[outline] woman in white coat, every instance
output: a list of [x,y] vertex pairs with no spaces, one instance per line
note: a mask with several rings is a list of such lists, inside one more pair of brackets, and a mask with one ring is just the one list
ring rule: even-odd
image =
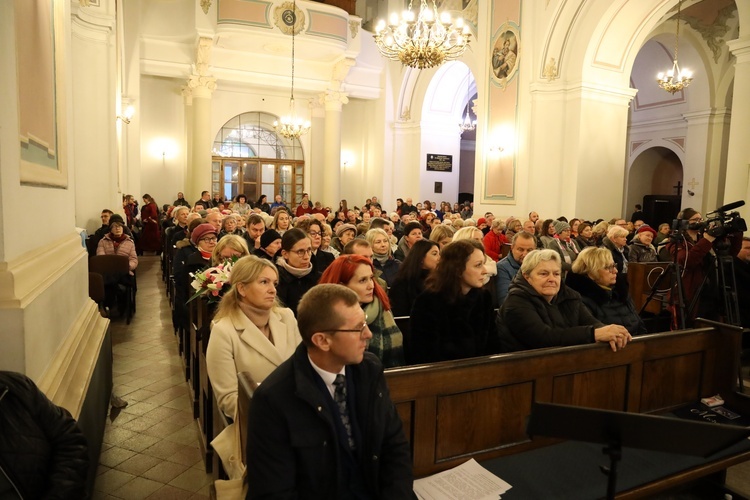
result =
[[295,317],[290,309],[281,307],[277,300],[278,271],[270,261],[250,255],[242,258],[233,266],[231,274],[232,287],[222,299],[213,322],[206,357],[208,374],[220,409],[230,418],[235,419],[238,390],[237,373],[248,371],[255,382],[260,383],[278,366],[293,354],[301,339]]

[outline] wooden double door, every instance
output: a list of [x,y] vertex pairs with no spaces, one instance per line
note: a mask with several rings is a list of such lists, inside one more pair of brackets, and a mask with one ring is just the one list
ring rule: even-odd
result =
[[212,164],[212,189],[214,193],[219,192],[226,200],[233,199],[239,194],[245,194],[249,202],[254,204],[262,194],[267,196],[269,204],[273,202],[276,195],[280,194],[284,202],[290,207],[298,205],[302,197],[304,182],[304,161],[298,160],[284,160],[253,158],[236,158],[214,157]]

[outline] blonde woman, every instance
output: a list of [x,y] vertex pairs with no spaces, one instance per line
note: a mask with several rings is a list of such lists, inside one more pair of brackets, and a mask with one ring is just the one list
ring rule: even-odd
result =
[[441,225],[434,227],[430,233],[429,240],[436,242],[439,246],[441,250],[448,244],[452,241],[455,231],[452,226],[448,225],[441,224]]
[[[484,235],[480,229],[474,226],[467,226],[460,229],[453,235],[453,242],[468,239],[475,240],[482,244]],[[492,276],[497,276],[497,264],[492,258],[485,254],[485,265],[486,273],[484,276],[484,284],[488,283]]]
[[254,381],[260,383],[285,360],[290,357],[301,340],[296,320],[291,310],[280,306],[277,299],[278,271],[270,261],[253,256],[247,256],[240,259],[232,269],[232,286],[222,299],[213,322],[206,357],[208,373],[220,410],[231,418],[235,418],[238,392],[237,372],[249,372]]
[[240,236],[234,235],[225,235],[216,245],[212,253],[212,265],[216,266],[229,259],[236,257],[240,258],[249,255],[249,250],[245,239]]

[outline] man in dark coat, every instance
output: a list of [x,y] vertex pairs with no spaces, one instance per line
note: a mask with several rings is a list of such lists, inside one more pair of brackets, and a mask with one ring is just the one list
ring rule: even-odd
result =
[[366,351],[367,341],[372,336],[355,292],[341,285],[323,284],[312,288],[300,301],[297,318],[303,341],[292,357],[277,368],[254,393],[249,414],[247,446],[247,481],[250,486],[247,498],[302,499],[414,499],[411,457],[400,419],[389,396],[382,365],[374,355]]
[[31,499],[42,498],[75,499],[86,498],[85,488],[89,462],[86,440],[75,420],[68,411],[52,403],[36,386],[30,379],[18,373],[0,371],[0,498],[18,498]]

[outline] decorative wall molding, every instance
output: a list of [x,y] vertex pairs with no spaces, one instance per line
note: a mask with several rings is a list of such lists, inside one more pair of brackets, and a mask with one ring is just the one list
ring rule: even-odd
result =
[[298,34],[305,28],[305,13],[292,2],[285,2],[280,5],[275,7],[273,12],[274,24],[278,27],[280,31],[286,35]]
[[44,374],[38,382],[38,387],[56,404],[65,408],[70,411],[74,418],[78,418],[88,389],[92,374],[95,368],[109,321],[100,315],[97,305],[89,299],[69,329],[63,341]]
[[709,25],[703,23],[700,19],[690,16],[683,17],[683,20],[694,30],[700,34],[713,54],[714,63],[718,63],[720,57],[726,44],[723,37],[729,32],[731,28],[728,24],[727,21],[733,18],[737,9],[736,5],[732,4],[725,7],[719,11],[717,16],[713,23]]
[[0,309],[24,308],[77,263],[81,260],[87,258],[87,254],[81,243],[81,238],[77,233],[71,235],[43,247],[28,252],[9,262],[0,262]]

